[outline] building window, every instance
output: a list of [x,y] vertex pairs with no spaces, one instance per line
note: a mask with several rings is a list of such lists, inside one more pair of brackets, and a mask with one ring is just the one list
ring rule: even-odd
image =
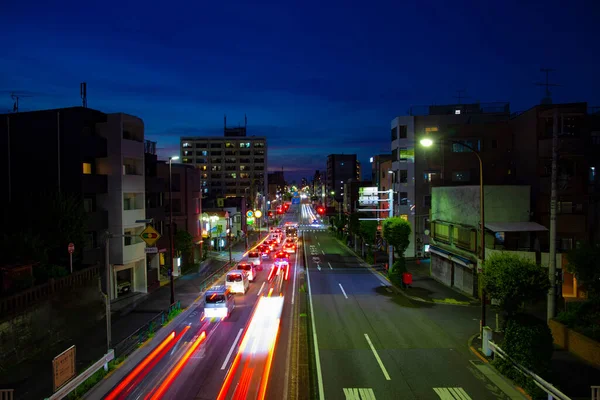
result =
[[467,152],[471,152],[471,148],[477,151],[480,151],[480,140],[459,140],[457,141],[453,141],[452,146],[452,152],[457,153]]
[[240,142],[240,148],[250,148],[250,143],[248,142]]
[[92,168],[91,163],[83,163],[83,174],[92,174]]
[[211,143],[210,148],[222,148],[222,144],[220,143]]
[[492,139],[491,143],[491,147],[492,149],[496,149],[497,147],[497,141],[496,139]]
[[408,193],[406,192],[400,192],[399,195],[400,195],[399,204],[402,205],[408,205]]
[[560,249],[563,251],[569,251],[573,249],[573,239],[571,238],[560,238]]
[[263,142],[254,142],[254,147],[257,148],[263,148],[265,147],[265,143]]
[[407,126],[405,125],[400,125],[399,127],[398,125],[398,130],[399,134],[398,135],[400,139],[403,139],[407,138]]
[[600,145],[600,132],[592,132],[591,135],[591,141],[593,145]]
[[595,167],[590,167],[589,174],[589,181],[590,183],[594,183],[596,178],[596,171]]
[[398,137],[397,128],[395,127],[391,129],[391,140],[393,141],[398,139]]
[[455,115],[460,115],[461,114],[461,110],[459,109],[455,109]]
[[181,199],[177,198],[173,198],[175,199],[172,199],[172,209],[173,213],[180,213],[181,211]]
[[430,208],[431,206],[431,195],[425,195],[424,198],[423,205],[426,207]]
[[182,146],[184,148],[191,148],[192,146],[192,144],[188,142],[184,142]]
[[95,211],[95,198],[93,197],[85,197],[83,200],[84,211],[90,213]]
[[468,171],[453,171],[452,174],[452,181],[455,182],[469,182],[470,180],[470,172]]
[[92,231],[85,233],[85,239],[84,248],[85,250],[89,250],[94,249],[98,247],[97,238],[97,232]]
[[207,148],[208,146],[208,144],[206,143],[196,143],[195,146],[195,148]]
[[400,170],[399,181],[401,183],[407,183],[408,181],[408,170]]
[[140,193],[123,193],[123,211],[132,210],[140,210],[144,208],[144,203],[143,199],[144,195]]

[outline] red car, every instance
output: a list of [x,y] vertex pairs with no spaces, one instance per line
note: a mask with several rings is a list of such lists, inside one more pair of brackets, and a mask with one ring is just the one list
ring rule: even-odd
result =
[[268,245],[263,245],[260,245],[257,249],[259,253],[260,253],[262,258],[265,258],[269,256],[271,252],[271,250]]
[[296,246],[294,243],[286,242],[283,247],[283,250],[288,253],[295,253],[296,251]]

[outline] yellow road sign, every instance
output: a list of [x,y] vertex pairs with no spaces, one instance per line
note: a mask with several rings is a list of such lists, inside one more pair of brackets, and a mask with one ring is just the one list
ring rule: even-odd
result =
[[159,240],[161,236],[152,226],[148,225],[142,232],[139,237],[146,242],[147,246],[152,246]]

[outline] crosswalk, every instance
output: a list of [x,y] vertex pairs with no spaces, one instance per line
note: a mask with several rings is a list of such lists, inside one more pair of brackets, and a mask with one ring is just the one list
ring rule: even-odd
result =
[[[440,400],[473,400],[462,387],[443,387],[441,388],[433,388],[433,391],[439,396]],[[343,392],[346,400],[377,400],[373,388],[343,388]]]

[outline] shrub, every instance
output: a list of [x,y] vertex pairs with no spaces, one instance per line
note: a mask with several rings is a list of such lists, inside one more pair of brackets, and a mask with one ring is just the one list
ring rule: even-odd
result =
[[566,310],[559,313],[556,320],[564,324],[568,327],[594,340],[600,341],[600,299],[592,299],[582,302],[573,302],[569,303]]
[[407,272],[406,265],[404,258],[399,258],[401,259],[396,260],[388,272],[388,277],[393,284],[398,287],[403,287],[402,276],[403,272]]
[[[542,377],[547,377],[550,373],[550,368],[553,349],[553,339],[549,328],[546,322],[531,316],[517,313],[507,324],[502,348],[511,358],[515,362]],[[511,363],[498,357],[494,363],[501,372],[521,386],[535,399],[544,399],[548,396],[536,386],[532,379],[518,371]]]

